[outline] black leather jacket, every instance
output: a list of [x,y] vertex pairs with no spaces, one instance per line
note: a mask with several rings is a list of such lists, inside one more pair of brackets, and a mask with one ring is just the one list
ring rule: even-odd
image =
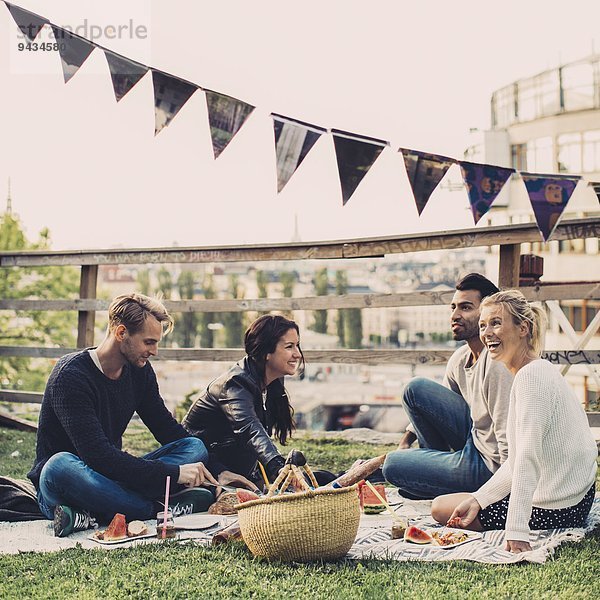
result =
[[[260,461],[266,468],[271,482],[285,461],[270,437],[273,419],[263,402],[259,375],[253,361],[246,356],[241,362],[231,367],[228,371],[211,382],[195,401],[182,422],[183,427],[191,434],[202,439],[209,450],[209,467],[215,476],[225,469],[239,473],[256,481],[256,460]],[[285,394],[282,381],[276,380],[267,387],[268,405],[277,396]]]

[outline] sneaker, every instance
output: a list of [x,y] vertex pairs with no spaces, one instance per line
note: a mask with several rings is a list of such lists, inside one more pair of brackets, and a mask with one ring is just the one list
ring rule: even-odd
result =
[[169,501],[169,509],[172,511],[173,517],[181,516],[199,512],[203,512],[207,511],[208,507],[215,502],[215,497],[211,491],[203,487],[193,487],[181,491],[172,495]]
[[57,505],[54,510],[54,533],[56,537],[64,537],[69,535],[74,532],[89,529],[96,526],[96,522],[87,511],[79,510],[73,508],[65,505]]

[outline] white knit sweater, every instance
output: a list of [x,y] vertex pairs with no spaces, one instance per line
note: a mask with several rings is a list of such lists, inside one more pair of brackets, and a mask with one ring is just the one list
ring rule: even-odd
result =
[[510,495],[505,534],[507,540],[529,541],[529,530],[528,523],[533,506],[548,509],[566,508],[578,504],[595,480],[598,450],[581,404],[556,367],[545,360],[537,359],[519,370],[515,377],[511,392],[507,427],[508,459],[485,485],[473,494],[483,508]]

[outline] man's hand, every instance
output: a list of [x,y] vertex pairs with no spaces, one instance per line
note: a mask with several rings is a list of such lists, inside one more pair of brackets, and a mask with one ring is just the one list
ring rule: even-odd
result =
[[416,434],[408,429],[402,437],[399,444],[397,449],[400,450],[409,449],[417,438]]
[[509,551],[513,553],[519,553],[533,550],[529,542],[516,540],[507,540],[506,543],[505,550]]
[[218,483],[223,486],[228,486],[241,487],[255,492],[260,493],[260,489],[252,482],[240,474],[235,473],[230,471],[222,471],[218,477]]
[[176,483],[191,487],[201,486],[207,483],[214,485],[218,487],[219,485],[218,481],[215,479],[202,462],[195,463],[185,464],[179,466],[179,477]]
[[448,520],[447,525],[451,527],[467,528],[475,519],[481,509],[480,505],[474,497],[471,496],[464,500],[456,507]]

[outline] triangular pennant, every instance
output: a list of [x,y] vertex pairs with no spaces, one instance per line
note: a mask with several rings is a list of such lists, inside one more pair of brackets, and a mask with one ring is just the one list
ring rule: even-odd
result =
[[593,189],[596,195],[599,202],[600,202],[600,182],[589,182],[589,185],[592,186]]
[[464,161],[459,161],[464,182],[467,189],[470,204],[475,224],[479,221],[484,214],[487,213],[495,199],[500,192],[511,175],[514,171],[514,169],[475,163]]
[[239,130],[255,107],[235,98],[205,89],[211,135],[214,155],[216,160]]
[[148,67],[135,62],[107,50],[104,50],[111,76],[116,101],[119,102],[139,81],[148,72]]
[[574,176],[545,175],[525,173],[521,174],[527,190],[538,227],[545,242],[550,238],[575,188],[580,177]]
[[8,3],[5,3],[15,22],[23,34],[32,42],[34,41],[44,25],[49,23],[49,21],[43,17]]
[[272,113],[276,149],[277,191],[281,192],[284,187],[319,138],[327,130],[322,128]]
[[402,152],[408,177],[413,193],[418,213],[420,216],[423,211],[431,195],[452,164],[456,163],[455,159],[439,155],[427,153],[409,149],[400,148],[399,151]]
[[155,104],[155,136],[165,127],[168,126],[178,112],[199,87],[195,85],[159,71],[152,70]]
[[372,166],[388,142],[333,129],[332,132],[342,192],[343,206],[347,203],[360,183]]
[[55,25],[51,25],[58,45],[65,83],[67,83],[74,75],[89,56],[96,46],[90,42],[74,35],[67,31]]

